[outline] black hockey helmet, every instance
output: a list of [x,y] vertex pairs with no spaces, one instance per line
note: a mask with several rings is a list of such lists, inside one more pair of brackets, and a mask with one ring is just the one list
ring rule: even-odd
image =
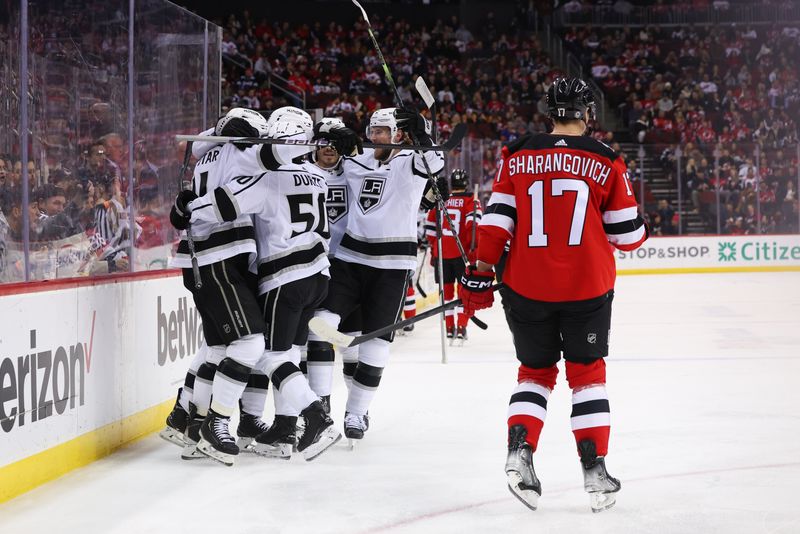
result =
[[585,81],[579,78],[556,78],[547,91],[546,101],[550,117],[556,119],[583,120],[586,110],[590,111],[589,119],[593,119],[595,115],[595,102],[593,93]]
[[469,175],[466,170],[460,169],[454,169],[450,176],[451,189],[466,189],[470,182]]

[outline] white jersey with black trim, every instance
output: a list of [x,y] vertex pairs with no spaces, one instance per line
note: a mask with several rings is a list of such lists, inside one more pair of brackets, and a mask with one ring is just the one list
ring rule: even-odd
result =
[[219,224],[254,215],[255,231],[257,242],[257,266],[259,293],[263,294],[287,283],[321,273],[329,277],[329,266],[327,240],[329,235],[325,201],[327,191],[326,174],[313,163],[282,165],[278,169],[251,176],[245,176],[228,183],[191,202],[192,220],[211,222]]
[[320,168],[321,172],[326,175],[328,190],[326,198],[326,210],[328,219],[330,235],[329,248],[329,255],[334,255],[343,237],[347,224],[349,209],[349,200],[352,195],[348,192],[347,182],[340,164],[331,169]]
[[425,152],[424,156],[409,150],[400,151],[386,162],[375,160],[372,150],[365,150],[363,155],[343,158],[342,165],[348,186],[349,210],[346,231],[333,256],[342,260],[382,269],[399,269],[414,270],[417,266],[417,215],[421,198],[427,182],[427,176],[422,158],[426,159],[432,173],[437,174],[444,168],[444,159],[441,153],[432,151]]
[[[193,146],[193,154],[201,156],[194,168],[192,186],[195,193],[201,197],[224,185],[240,179],[255,176],[286,163],[308,151],[309,147],[289,145],[255,145],[242,150],[230,143],[215,145],[211,143],[198,143],[198,147]],[[256,243],[252,217],[246,213],[233,220],[193,220],[191,229],[198,265],[205,266],[244,253],[256,254]],[[183,268],[192,268],[187,240],[183,232],[175,257],[170,260],[170,267]],[[284,136],[290,138],[304,139],[302,135]],[[213,130],[205,130],[201,135],[213,134]]]

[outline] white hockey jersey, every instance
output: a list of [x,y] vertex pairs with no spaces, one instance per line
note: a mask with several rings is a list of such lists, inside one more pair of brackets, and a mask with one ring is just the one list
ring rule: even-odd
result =
[[326,210],[328,218],[330,235],[329,248],[329,255],[334,255],[341,241],[346,229],[349,209],[349,200],[351,196],[348,190],[347,182],[340,164],[332,169],[326,169],[320,168],[320,172],[325,174],[328,187],[326,202]]
[[281,166],[277,170],[265,172],[254,176],[242,176],[191,202],[192,222],[197,221],[219,224],[255,214],[255,235],[258,243],[257,252],[257,266],[259,293],[263,294],[284,284],[320,273],[328,275],[327,240],[329,236],[325,199],[327,192],[326,175],[316,165],[308,163]]
[[401,151],[385,163],[375,159],[372,150],[365,150],[361,156],[343,158],[342,166],[348,186],[349,210],[346,231],[333,256],[342,260],[384,269],[399,269],[414,270],[417,266],[417,215],[421,198],[427,182],[427,176],[422,158],[426,159],[432,173],[439,173],[445,165],[442,153],[432,151],[424,152],[423,156],[408,150]]
[[[309,151],[310,147],[291,145],[254,145],[242,151],[232,144],[215,144],[198,142],[193,148],[193,155],[201,156],[194,168],[192,186],[195,193],[201,197],[228,183],[262,174],[272,168],[276,168]],[[192,233],[198,265],[205,266],[244,253],[251,253],[254,260],[257,248],[252,217],[248,214],[243,214],[233,219],[192,219]],[[183,237],[179,244],[176,255],[170,262],[170,267],[183,268],[191,268],[191,262],[187,240]],[[213,129],[204,131],[201,135],[213,134]],[[286,137],[302,139],[301,135]]]

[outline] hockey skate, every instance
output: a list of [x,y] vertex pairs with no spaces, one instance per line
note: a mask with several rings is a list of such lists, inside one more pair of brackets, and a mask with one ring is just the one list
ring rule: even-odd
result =
[[333,420],[325,412],[321,401],[315,401],[300,413],[305,420],[305,429],[298,441],[297,450],[303,454],[306,461],[311,461],[324,452],[342,438],[341,434],[333,428]]
[[320,397],[325,413],[329,415],[330,413],[330,395],[326,395]]
[[463,346],[468,337],[467,334],[467,330],[465,326],[460,326],[458,327],[457,328],[456,337],[459,346]]
[[207,416],[200,426],[200,440],[197,444],[197,448],[200,452],[217,461],[227,466],[232,466],[235,458],[239,453],[239,449],[234,439],[229,432],[229,428],[230,418],[222,416],[210,409]]
[[272,425],[264,432],[256,437],[254,442],[250,445],[251,451],[263,457],[290,460],[296,441],[296,435],[295,431],[297,423],[297,417],[283,415],[276,415]]
[[159,436],[165,440],[181,447],[185,445],[184,435],[189,421],[189,415],[178,402],[183,388],[178,389],[178,396],[171,412],[166,419],[166,427],[159,432]]
[[348,443],[350,450],[353,450],[357,441],[363,439],[364,433],[369,429],[369,415],[359,415],[348,412],[345,412],[344,425],[345,437],[347,437],[350,443]]
[[446,337],[449,341],[449,345],[451,346],[454,344],[455,338],[455,327],[448,326],[447,328],[446,326]]
[[240,418],[236,433],[238,438],[237,445],[241,452],[253,452],[252,445],[256,437],[265,432],[269,429],[269,425],[264,422],[261,418],[240,410]]
[[187,428],[184,434],[185,445],[181,454],[181,458],[185,460],[194,460],[207,458],[208,457],[197,450],[197,444],[200,439],[200,427],[204,418],[197,415],[196,405],[190,403],[189,408]]
[[598,513],[614,506],[616,499],[615,493],[621,489],[621,484],[619,480],[609,475],[605,466],[604,457],[598,457],[596,453],[596,446],[593,440],[582,440],[578,445],[584,477],[584,487],[590,496],[590,505],[593,513]]
[[532,448],[525,440],[528,430],[522,425],[515,425],[509,428],[509,437],[508,454],[505,466],[508,482],[508,487],[512,494],[531,510],[536,510],[541,492],[541,484],[535,473],[532,461]]
[[407,325],[402,328],[402,331],[407,334],[413,332],[415,326],[413,323]]

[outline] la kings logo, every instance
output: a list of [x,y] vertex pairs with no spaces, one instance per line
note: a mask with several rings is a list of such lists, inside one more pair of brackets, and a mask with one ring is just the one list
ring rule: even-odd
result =
[[347,190],[346,186],[328,186],[328,191],[326,201],[326,206],[328,219],[331,224],[335,223],[342,219],[347,214],[348,208]]
[[363,182],[358,201],[359,204],[363,213],[367,213],[379,205],[385,186],[386,179],[383,177],[366,177]]

